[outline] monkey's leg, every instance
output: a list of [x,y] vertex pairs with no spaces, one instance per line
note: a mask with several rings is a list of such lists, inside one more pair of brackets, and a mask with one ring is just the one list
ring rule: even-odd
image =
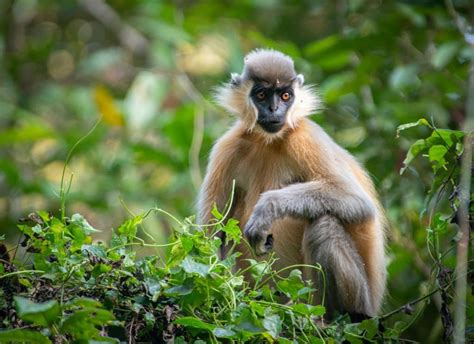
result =
[[[325,272],[326,281],[325,296],[326,315],[329,319],[334,316],[334,312],[355,314],[371,316],[375,315],[371,303],[369,286],[367,277],[362,259],[357,251],[353,242],[338,219],[329,215],[325,215],[313,222],[305,231],[303,239],[303,253],[306,264],[320,264]],[[323,279],[318,271],[311,269],[311,279],[315,282],[321,294],[323,291]]]

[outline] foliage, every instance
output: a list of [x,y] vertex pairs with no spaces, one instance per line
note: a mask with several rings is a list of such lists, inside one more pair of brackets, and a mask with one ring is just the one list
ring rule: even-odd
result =
[[[272,270],[273,258],[266,261],[250,260],[249,269],[234,272],[238,253],[233,251],[223,260],[218,258],[219,247],[223,244],[217,235],[219,231],[227,232],[232,238],[228,244],[234,244],[242,240],[236,221],[231,219],[224,223],[222,215],[213,209],[219,220],[211,233],[192,223],[190,217],[178,223],[169,244],[167,259],[159,259],[156,255],[137,258],[135,246],[162,246],[145,242],[136,235],[141,221],[153,211],[133,217],[114,230],[109,243],[93,242],[90,234],[97,231],[78,213],[63,221],[45,212],[32,213],[19,228],[24,238],[21,244],[31,256],[30,263],[24,259],[9,261],[5,255],[0,262],[1,308],[2,321],[0,327],[11,329],[0,331],[0,340],[8,342],[21,340],[27,342],[116,342],[123,339],[160,342],[172,339],[176,342],[215,342],[226,339],[242,342],[277,341],[283,343],[321,343],[326,339],[339,342],[345,339],[352,343],[359,343],[361,339],[374,340],[397,338],[398,330],[383,328],[377,319],[364,320],[361,324],[352,324],[343,316],[332,324],[322,327],[325,310],[323,306],[311,304],[312,286],[303,280],[298,266],[289,267],[289,274]],[[246,274],[252,277],[250,281],[243,278]]]

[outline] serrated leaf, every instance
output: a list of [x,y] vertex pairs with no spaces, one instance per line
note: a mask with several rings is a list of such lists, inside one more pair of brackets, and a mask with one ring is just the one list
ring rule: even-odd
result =
[[117,233],[123,235],[127,236],[130,239],[136,235],[137,231],[137,227],[143,220],[143,215],[139,215],[127,220],[117,229]]
[[222,229],[223,232],[226,233],[226,241],[225,239],[226,246],[230,241],[234,241],[237,244],[239,244],[241,240],[242,234],[242,233],[238,224],[240,222],[235,219],[232,218],[228,220],[226,224]]
[[40,326],[47,327],[53,323],[57,321],[60,314],[60,308],[58,303],[56,300],[52,300],[42,303],[36,303],[26,298],[18,296],[15,296],[14,298],[16,309],[20,318],[23,320],[33,323]]

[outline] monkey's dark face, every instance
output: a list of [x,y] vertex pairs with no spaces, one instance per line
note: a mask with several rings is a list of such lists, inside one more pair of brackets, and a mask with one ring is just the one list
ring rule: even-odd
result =
[[294,101],[294,92],[292,86],[279,86],[269,85],[266,83],[256,82],[251,91],[250,96],[258,112],[257,122],[267,133],[277,133],[282,129],[286,121],[287,113]]

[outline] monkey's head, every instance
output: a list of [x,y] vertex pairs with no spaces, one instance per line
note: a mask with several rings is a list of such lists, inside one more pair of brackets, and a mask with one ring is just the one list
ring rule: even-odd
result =
[[310,114],[319,108],[320,103],[319,99],[311,87],[304,86],[304,76],[295,72],[293,60],[288,56],[280,52],[272,50],[259,50],[251,51],[244,59],[244,67],[241,74],[232,74],[230,83],[220,88],[217,94],[217,101],[230,112],[239,116],[246,124],[249,131],[256,130],[261,133],[268,139],[276,138],[287,129],[296,127],[299,119]]

